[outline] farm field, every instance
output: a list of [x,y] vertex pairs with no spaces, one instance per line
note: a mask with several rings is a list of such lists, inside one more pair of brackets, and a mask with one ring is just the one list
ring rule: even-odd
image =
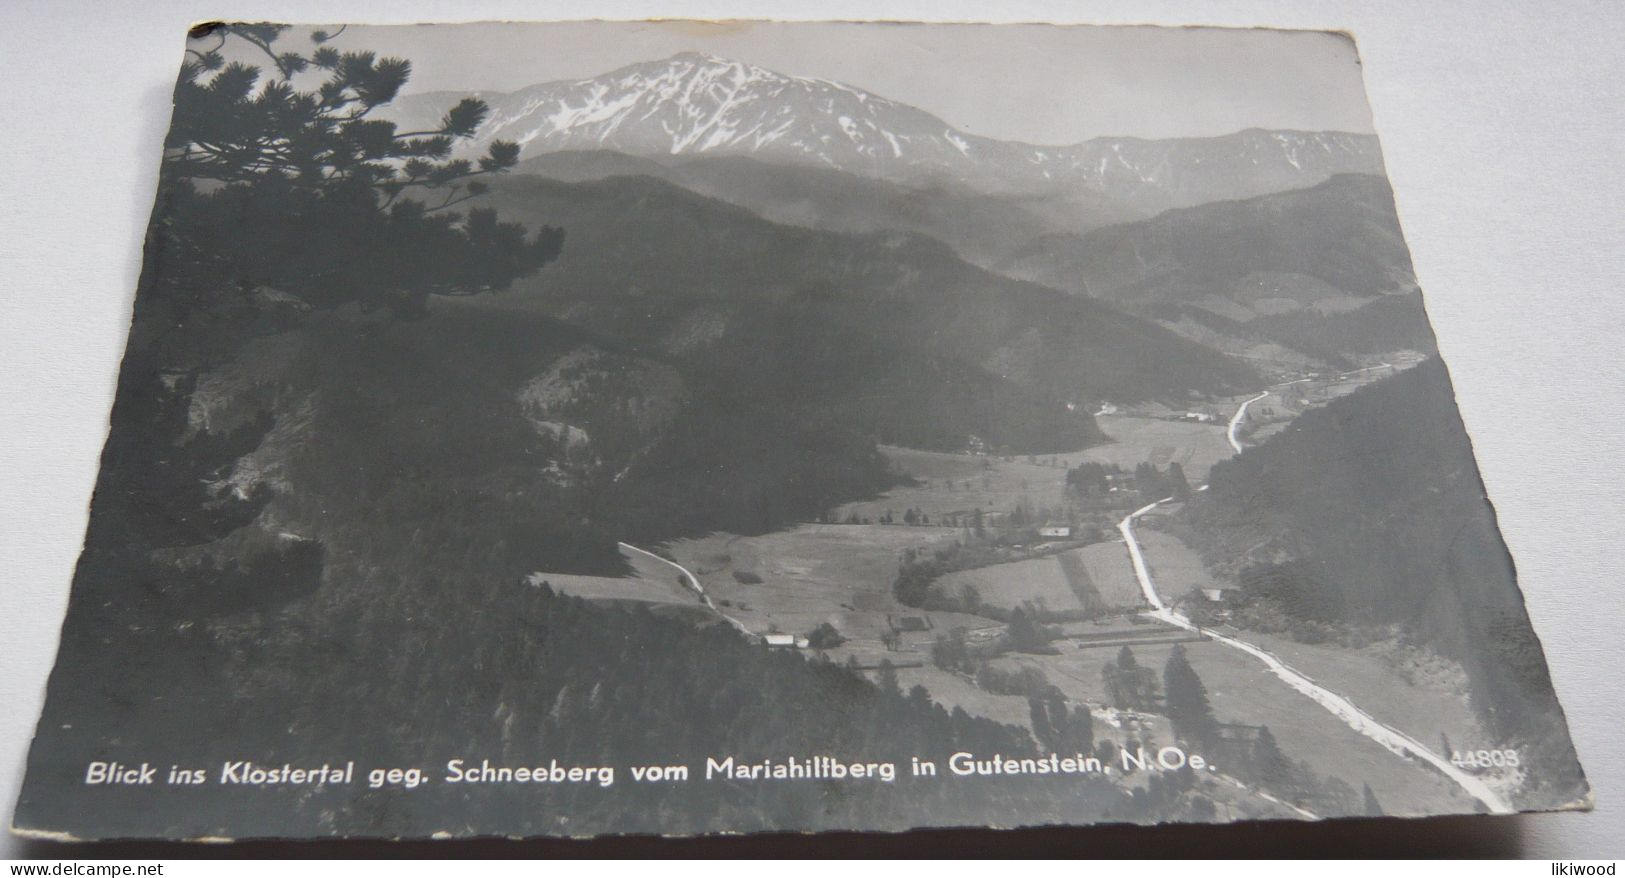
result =
[[[1068,469],[1086,461],[1114,464],[1131,472],[1141,462],[1150,462],[1163,469],[1171,462],[1179,463],[1193,486],[1206,481],[1208,472],[1214,463],[1232,456],[1234,452],[1226,438],[1226,423],[1222,420],[1215,423],[1182,422],[1124,415],[1101,415],[1096,418],[1098,424],[1114,442],[1059,457]],[[1225,410],[1233,410],[1234,406],[1225,406]]]
[[[1173,742],[1174,738],[1165,717],[1138,713],[1132,721],[1104,706],[1098,665],[1092,669],[1093,689],[1068,679],[1064,656],[1019,656],[999,658],[992,664],[1007,671],[1028,665],[1038,668],[1077,705],[1087,705],[1094,716],[1095,741],[1109,740],[1122,747],[1143,743],[1149,747]],[[970,680],[928,665],[897,670],[899,685],[906,690],[920,684],[931,694],[932,700],[950,710],[958,707],[969,713],[1030,730],[1032,718],[1026,697],[993,694],[976,687]],[[1207,796],[1222,806],[1229,817],[1274,817],[1291,816],[1284,809],[1214,776],[1198,778]],[[1090,651],[1101,663],[1117,654],[1115,649]],[[1144,786],[1145,774],[1126,781],[1129,787]],[[1146,655],[1165,655],[1166,646],[1159,654],[1146,647]]]
[[880,449],[895,469],[916,479],[919,484],[896,487],[875,499],[846,504],[835,510],[838,520],[851,515],[878,520],[889,511],[897,521],[912,507],[926,514],[933,524],[945,522],[950,515],[968,516],[978,507],[985,512],[1008,512],[1024,502],[1035,510],[1046,507],[1057,508],[1065,505],[1065,467],[1058,462],[1049,465],[1050,456],[1041,457],[1042,464],[1030,464],[1024,456],[1007,462],[999,457],[925,451],[882,445]]
[[[1003,623],[980,616],[913,609],[897,603],[890,590],[905,552],[926,552],[964,537],[964,529],[934,526],[952,513],[1004,512],[1023,504],[1036,511],[1065,505],[1065,471],[1087,459],[1133,468],[1139,462],[1180,463],[1193,483],[1203,481],[1212,462],[1231,456],[1224,425],[1107,414],[1098,420],[1119,442],[1068,454],[1013,458],[882,448],[897,468],[918,480],[874,499],[842,506],[838,514],[899,520],[911,507],[931,516],[933,526],[809,524],[755,537],[721,533],[671,542],[662,548],[693,573],[721,610],[755,633],[804,634],[830,623],[847,641],[824,652],[835,662],[853,660],[871,673],[883,660],[893,664],[902,687],[923,686],[938,704],[1027,728],[1031,721],[1025,696],[986,693],[966,677],[934,667],[930,650],[937,637],[960,628],[972,642],[999,636]],[[1389,813],[1424,813],[1446,802],[1472,807],[1456,786],[1430,770],[1392,754],[1286,686],[1251,657],[1165,626],[1136,624],[1133,613],[1145,604],[1123,543],[1110,541],[946,575],[939,585],[950,595],[970,586],[987,605],[1009,609],[1031,601],[1055,612],[1105,607],[1120,614],[1062,625],[1057,655],[1006,654],[992,663],[1001,669],[1037,668],[1075,703],[1091,705],[1102,738],[1170,738],[1163,719],[1113,726],[1100,670],[1128,641],[1142,664],[1161,670],[1176,639],[1187,639],[1186,648],[1221,721],[1269,726],[1289,756],[1356,789],[1368,782]],[[1436,678],[1408,685],[1378,653],[1311,647],[1258,635],[1252,639],[1361,704],[1388,705],[1374,714],[1435,747],[1441,731],[1464,746],[1480,739],[1466,705]],[[637,599],[685,605],[696,601],[659,562],[634,558],[635,575],[624,578],[549,576],[561,591],[601,599]],[[1198,556],[1171,535],[1155,529],[1160,512],[1145,517],[1139,533],[1151,571],[1165,599],[1176,602],[1196,587],[1214,584]]]
[[623,548],[620,552],[632,567],[632,574],[624,577],[609,577],[539,572],[526,578],[531,585],[539,585],[545,581],[557,592],[590,600],[633,600],[659,604],[698,605],[699,601],[695,593],[681,585],[671,573],[670,568],[654,560]]
[[[808,525],[789,532],[748,538],[716,535],[669,546],[677,558],[697,574],[715,598],[729,600],[729,611],[755,631],[803,632],[826,620],[852,640],[829,652],[831,660],[844,661],[850,656],[868,668],[885,659],[899,666],[898,679],[903,686],[923,685],[938,704],[1026,727],[1029,722],[1024,698],[985,693],[965,679],[930,665],[930,645],[938,634],[959,627],[996,632],[998,624],[980,617],[912,610],[892,603],[888,587],[897,552],[938,531],[932,528]],[[1308,764],[1315,772],[1339,777],[1356,789],[1368,782],[1389,813],[1422,813],[1447,800],[1464,809],[1471,807],[1454,786],[1424,767],[1396,757],[1285,686],[1254,659],[1212,642],[1190,642],[1185,645],[1221,720],[1269,726],[1289,755]],[[1094,704],[1098,715],[1107,702],[1100,669],[1117,655],[1117,646],[1081,648],[1071,639],[1062,639],[1056,656],[1015,655],[996,660],[995,665],[1009,669],[1025,664],[1038,668],[1074,702]],[[900,648],[890,652],[879,642],[891,619],[904,614],[928,620],[929,630],[903,633]],[[1171,558],[1163,535],[1144,529],[1160,575],[1180,576],[1192,560]],[[1087,623],[1066,626],[1067,633],[1148,632],[1121,617],[1103,627]],[[1148,643],[1132,647],[1142,664],[1161,668],[1173,645]],[[758,584],[739,583],[732,574],[736,570],[752,572],[764,580]],[[1105,737],[1124,737],[1100,722],[1096,730]],[[1099,547],[1122,552],[1122,546],[1107,544]]]
[[999,722],[1031,730],[1032,720],[1027,698],[1019,695],[1000,695],[986,692],[964,677],[937,668],[929,664],[919,668],[904,668],[897,671],[899,685],[905,692],[915,685],[923,685],[935,702],[950,711],[958,707],[975,716],[987,717]]
[[1066,471],[1086,461],[1114,464],[1131,472],[1138,464],[1149,461],[1164,469],[1170,462],[1179,462],[1193,485],[1205,480],[1212,464],[1232,455],[1223,423],[1193,423],[1124,415],[1099,415],[1096,421],[1113,441],[1080,451],[1004,459],[998,456],[926,451],[885,445],[879,448],[897,470],[915,478],[919,484],[898,487],[875,499],[845,504],[835,511],[839,520],[851,515],[878,520],[888,512],[897,520],[911,507],[925,513],[934,524],[951,515],[968,515],[979,508],[986,512],[1007,512],[1024,503],[1034,511],[1067,506],[1065,483]]
[[[1463,695],[1465,682],[1421,677],[1410,683],[1376,648],[1356,649],[1341,646],[1302,644],[1284,636],[1225,627],[1221,630],[1267,649],[1320,684],[1352,700],[1377,719],[1403,731],[1437,752],[1443,734],[1463,749],[1486,740]],[[1172,535],[1148,528],[1136,530],[1148,563],[1164,599],[1172,602],[1194,586],[1227,585],[1211,578],[1195,553]]]
[[1159,516],[1149,515],[1142,518],[1135,532],[1144,553],[1149,571],[1159,594],[1166,603],[1173,605],[1186,598],[1192,589],[1229,585],[1215,580],[1203,564],[1199,555],[1170,534],[1154,529]]
[[[973,630],[999,626],[992,620],[964,614],[925,612],[898,604],[890,591],[905,549],[926,549],[958,537],[956,529],[872,525],[805,525],[756,537],[721,533],[669,543],[666,547],[673,557],[694,573],[719,606],[755,633],[774,631],[803,634],[824,623],[832,624],[849,641],[828,653],[839,662],[853,656],[866,665],[887,657],[894,663],[929,660],[929,646],[939,634],[960,626]],[[902,633],[898,651],[887,651],[880,640],[902,616],[918,617],[928,628]]]
[[939,579],[939,585],[948,595],[958,595],[966,588],[972,588],[985,604],[1010,610],[1028,602],[1050,611],[1080,611],[1085,609],[1058,556],[1048,556],[951,573]]
[[[1452,783],[1424,766],[1401,759],[1352,729],[1282,683],[1255,659],[1214,642],[1184,643],[1189,661],[1204,683],[1218,720],[1268,726],[1288,756],[1305,763],[1318,774],[1339,777],[1357,791],[1368,782],[1389,815],[1437,813],[1443,803],[1469,812],[1474,804]],[[1104,665],[1118,656],[1115,648],[1078,649],[1065,644],[1060,656],[1019,656],[1000,659],[1010,667],[1027,664],[1038,668],[1072,700],[1104,705],[1106,697],[1101,674]],[[1132,647],[1140,664],[1161,670],[1172,649],[1172,644],[1152,644]]]
[[1136,608],[1145,606],[1142,590],[1134,576],[1125,545],[1119,539],[1083,547],[1072,552],[1088,575],[1092,584],[1107,606],[1123,608]]
[[[1456,785],[1420,765],[1403,760],[1348,727],[1283,684],[1253,658],[1215,643],[1189,644],[1192,663],[1202,675],[1221,720],[1268,724],[1290,756],[1309,762],[1319,773],[1336,774],[1356,786],[1369,781],[1388,813],[1423,813],[1447,800],[1469,808],[1472,804]],[[1295,668],[1356,702],[1380,721],[1399,727],[1431,748],[1437,746],[1439,731],[1477,741],[1476,726],[1459,694],[1411,685],[1373,654],[1331,647],[1312,647],[1242,631],[1236,635],[1269,649]],[[1173,602],[1193,587],[1216,585],[1194,552],[1170,534],[1144,527],[1136,530],[1148,565],[1165,601]],[[1218,673],[1210,678],[1196,658],[1200,652]]]
[[1137,608],[1144,605],[1143,597],[1127,563],[1126,550],[1120,542],[1106,542],[1065,550],[1041,557],[954,572],[943,577],[938,583],[946,594],[959,595],[966,586],[974,589],[982,601],[990,606],[1012,609],[1030,601],[1049,611],[1114,610]]
[[1371,785],[1388,815],[1437,813],[1443,802],[1468,812],[1476,805],[1456,785],[1428,767],[1396,756],[1282,683],[1254,658],[1214,642],[1185,645],[1190,661],[1207,686],[1214,711],[1223,720],[1268,726],[1289,756],[1307,763],[1315,773],[1342,778],[1358,792],[1363,782]]
[[1321,685],[1351,699],[1378,720],[1407,733],[1429,748],[1444,756],[1441,735],[1448,737],[1454,747],[1464,750],[1491,746],[1465,697],[1465,679],[1453,686],[1445,679],[1407,681],[1376,648],[1360,649],[1299,643],[1281,635],[1225,628],[1225,632],[1262,646]]

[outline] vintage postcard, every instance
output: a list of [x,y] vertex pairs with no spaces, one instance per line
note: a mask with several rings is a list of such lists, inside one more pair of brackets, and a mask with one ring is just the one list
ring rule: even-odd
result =
[[186,38],[126,355],[61,644],[15,819],[15,832],[52,839],[570,836],[1324,819],[1586,809],[1591,798],[1433,340],[1373,131],[1354,41],[1342,33],[1187,28],[663,21],[413,26],[202,24]]

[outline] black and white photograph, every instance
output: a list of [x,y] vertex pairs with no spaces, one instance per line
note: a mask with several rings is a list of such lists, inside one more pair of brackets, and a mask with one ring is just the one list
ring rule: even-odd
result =
[[200,23],[175,44],[177,71],[152,208],[105,448],[12,831],[43,840],[468,839],[1288,821],[1590,810],[1593,800],[1424,305],[1349,33],[1255,28],[663,20],[419,25]]

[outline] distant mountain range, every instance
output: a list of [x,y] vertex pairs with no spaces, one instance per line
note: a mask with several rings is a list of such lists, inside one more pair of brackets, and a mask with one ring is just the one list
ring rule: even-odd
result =
[[744,156],[670,156],[651,158],[606,151],[545,153],[521,162],[514,171],[579,183],[616,176],[647,176],[662,179],[689,190],[745,208],[773,222],[848,233],[908,231],[934,238],[952,246],[961,257],[985,268],[1000,264],[1036,240],[1063,230],[1080,232],[1140,218],[1144,215],[1087,188],[1041,193],[987,194],[945,177],[911,184],[879,180],[825,167],[776,165]]
[[1431,351],[1434,345],[1386,179],[1366,174],[1339,174],[1310,188],[1170,210],[1151,218],[1074,233],[1041,235],[991,267],[1009,276],[1108,301],[1163,322],[1191,338],[1230,353],[1246,352],[1293,367],[1278,351],[1257,348],[1260,343],[1286,346],[1327,365],[1350,366],[1350,356],[1402,350]]
[[[1108,300],[1211,348],[1286,369],[1351,366],[1355,356],[1401,350],[1431,351],[1433,344],[1385,180],[1367,175],[1340,175],[1308,189],[1171,211],[1143,221],[1112,220],[1112,204],[1089,194],[986,195],[946,180],[913,185],[874,180],[827,168],[775,166],[745,157],[670,157],[660,160],[602,151],[550,153],[522,162],[517,171],[569,182],[603,181],[618,177],[657,178],[782,224],[861,235],[905,231],[948,243],[962,260],[1004,275],[1078,295]],[[545,223],[546,215],[512,198],[510,185],[493,202],[506,213]],[[670,235],[651,227],[643,235]]]
[[[750,157],[776,163],[831,168],[867,177],[913,182],[943,177],[983,191],[1028,193],[1083,186],[1143,215],[1220,199],[1232,199],[1312,185],[1336,173],[1381,173],[1381,161],[1375,137],[1353,133],[1249,130],[1217,137],[1172,139],[1098,138],[1071,145],[1044,146],[980,137],[960,130],[928,112],[841,83],[782,74],[741,62],[687,51],[665,59],[627,66],[592,78],[536,84],[510,93],[473,93],[491,105],[490,116],[464,148],[475,153],[497,138],[519,142],[525,159],[560,151],[606,150],[647,157],[705,155]],[[434,92],[400,97],[387,109],[391,118],[412,129],[434,127],[445,112],[468,92]]]
[[[1414,293],[1414,281],[1374,137],[1349,133],[1248,130],[1218,137],[1169,139],[1099,138],[1067,146],[1040,146],[973,136],[922,110],[837,82],[789,75],[690,51],[584,79],[543,83],[506,93],[476,93],[492,111],[464,148],[473,154],[499,138],[522,144],[521,165],[486,201],[506,215],[570,230],[566,256],[545,278],[554,306],[566,290],[576,303],[565,319],[660,346],[727,311],[729,331],[782,324],[734,311],[742,301],[800,302],[812,286],[843,292],[800,316],[866,336],[911,312],[896,338],[917,338],[917,329],[948,319],[963,349],[927,368],[872,337],[869,355],[849,354],[893,379],[905,373],[940,387],[957,374],[954,398],[900,392],[856,421],[881,434],[947,448],[972,429],[963,412],[997,410],[972,400],[1004,395],[1053,436],[1083,436],[1037,414],[1058,400],[1178,398],[1246,380],[1233,355],[1275,371],[1350,364],[1356,355],[1433,345],[1415,296],[1367,307],[1379,293]],[[402,96],[388,109],[395,122],[413,129],[432,128],[463,91]],[[988,330],[973,332],[954,308],[980,309],[1001,296],[1014,296]],[[1170,357],[1146,360],[1117,341],[1144,337]],[[1039,286],[1111,303],[1110,308],[1039,296]],[[1061,326],[1088,325],[1093,331],[1063,342],[1049,319]],[[516,182],[529,175],[591,186],[563,188]],[[927,438],[899,419],[947,428]],[[1013,445],[1029,445],[1037,436],[1016,431],[1000,438]],[[922,289],[923,278],[978,297]],[[1205,378],[1186,368],[1205,358],[1215,371]],[[1013,311],[1021,314],[1022,335],[1004,321]],[[628,178],[658,179],[674,186],[653,187]],[[898,311],[899,288],[913,310]],[[1117,337],[1098,329],[1132,326]]]
[[1380,176],[1339,175],[1306,189],[1168,211],[1153,218],[1075,234],[1058,234],[1039,238],[998,267],[1005,273],[1068,291],[1124,302],[1227,300],[1237,307],[1228,316],[1250,320],[1249,311],[1267,313],[1341,299],[1415,290],[1415,280],[1387,181]]

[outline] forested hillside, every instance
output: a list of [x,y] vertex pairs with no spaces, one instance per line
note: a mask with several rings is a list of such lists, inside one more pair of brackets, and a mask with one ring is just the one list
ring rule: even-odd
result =
[[1459,661],[1468,674],[1473,705],[1487,729],[1502,742],[1518,743],[1540,758],[1531,783],[1571,791],[1579,771],[1561,728],[1561,713],[1489,502],[1485,497],[1444,365],[1434,359],[1299,417],[1286,431],[1211,469],[1209,490],[1192,496],[1184,514],[1210,564],[1240,584],[1246,602],[1258,602],[1309,624],[1294,630],[1320,636],[1354,626],[1398,626],[1416,642]]
[[1382,176],[1343,173],[1311,188],[1167,211],[1149,219],[1102,228],[1084,234],[1041,240],[1011,259],[1004,271],[1072,291],[1124,302],[1188,301],[1210,295],[1244,302],[1257,298],[1283,298],[1307,304],[1329,295],[1370,296],[1414,287],[1414,279],[1388,185]]
[[1063,229],[1076,233],[1145,216],[1086,187],[1028,193],[987,193],[948,177],[905,183],[869,178],[828,167],[775,165],[743,156],[694,156],[645,158],[604,151],[573,151],[539,155],[520,162],[514,171],[579,183],[614,176],[652,176],[741,207],[774,222],[852,233],[892,230],[910,231],[948,243],[963,259],[985,267],[1001,260],[1040,237]]
[[1339,370],[1356,369],[1361,357],[1403,351],[1434,353],[1437,345],[1419,293],[1383,295],[1348,310],[1321,311],[1313,307],[1254,317],[1244,322],[1199,305],[1170,303],[1151,306],[1145,312],[1172,325],[1193,324],[1216,333],[1219,338],[1239,340],[1244,343],[1273,343],[1307,355]]
[[1350,357],[1403,350],[1431,351],[1433,344],[1388,186],[1383,177],[1344,173],[1311,188],[1167,211],[1149,219],[1100,228],[1083,234],[1053,234],[1037,238],[997,267],[1008,275],[1111,301],[1191,332],[1190,321],[1235,342],[1259,341],[1279,344],[1342,369],[1353,362]]
[[[1348,641],[1377,630],[1466,667],[1474,705],[1498,745],[1523,748],[1533,806],[1580,788],[1577,767],[1441,365],[1432,361],[1287,422],[1299,411],[1381,373],[1325,376],[1395,348],[1432,349],[1388,190],[1376,168],[1372,136],[1283,130],[1161,141],[1114,137],[1049,148],[961,133],[930,113],[846,86],[690,52],[484,98],[442,91],[399,101],[414,64],[360,44],[368,30],[212,23],[194,28],[176,87],[130,333],[55,667],[15,819],[20,829],[51,838],[437,837],[782,832],[1333,816],[1357,812],[1356,770],[1406,790],[1405,813],[1457,811],[1466,800],[1376,743],[1346,762],[1316,708],[1210,632],[1167,625],[1150,566],[1216,622],[1287,619],[1270,633]],[[895,778],[705,778],[707,759],[753,764],[817,758],[895,765]],[[614,768],[614,782],[450,783],[447,763]],[[290,770],[356,764],[354,782],[227,781],[229,762]],[[1133,521],[1186,534],[1237,599],[1192,587],[1210,579],[1186,549],[1137,545]],[[86,766],[103,761],[177,771],[151,787],[89,781]],[[1213,467],[1206,491],[1184,481],[1224,455],[1227,412],[1268,442]],[[435,31],[421,64],[450,64],[482,44]],[[1124,546],[1101,540],[1125,510],[1172,495],[1121,524]],[[643,767],[687,769],[685,782],[641,782]],[[1188,760],[1130,766],[1178,741]],[[990,767],[969,778],[946,763],[957,752]],[[914,756],[948,770],[913,776]]]
[[[1013,755],[1036,750],[1024,732],[934,707],[923,693],[872,685],[852,670],[767,651],[697,611],[607,607],[556,596],[522,578],[538,569],[618,572],[614,542],[718,528],[761,531],[878,489],[893,480],[868,433],[750,393],[695,365],[546,316],[466,303],[538,274],[565,250],[568,230],[505,223],[487,205],[449,212],[515,163],[516,145],[497,141],[476,162],[449,159],[453,142],[478,126],[488,109],[476,99],[457,103],[433,129],[405,132],[364,117],[407,82],[409,62],[325,46],[281,52],[282,25],[219,25],[183,65],[133,319],[87,533],[16,825],[56,835],[197,837],[747,831],[753,829],[883,828],[1028,820],[1152,819],[1160,815],[1102,782],[1024,782],[1015,786],[899,783],[854,797],[813,782],[768,787],[724,784],[577,786],[458,789],[434,780],[415,790],[345,786],[240,787],[213,780],[223,761],[423,769],[434,779],[452,757],[506,764],[672,762],[733,755],[748,760],[829,754],[869,760],[964,749]],[[210,783],[145,790],[86,785],[86,764],[101,759],[205,770]],[[227,60],[216,50],[230,40],[249,44],[260,67]],[[1095,438],[1088,415],[1077,415],[1071,440]]]
[[1264,316],[1252,321],[1249,328],[1260,336],[1278,340],[1292,348],[1308,351],[1325,351],[1356,355],[1384,353],[1405,350],[1429,353],[1436,351],[1436,342],[1419,293],[1380,296],[1357,308],[1329,313],[1308,310]]
[[[998,276],[966,264],[941,242],[905,233],[846,235],[770,223],[740,208],[646,177],[621,177],[576,184],[516,175],[493,186],[489,203],[507,215],[536,226],[568,226],[573,244],[548,271],[500,298],[506,303],[543,310],[645,351],[684,356],[711,368],[732,369],[735,358],[717,353],[729,349],[809,349],[805,336],[820,336],[839,378],[822,368],[799,369],[801,382],[863,380],[865,393],[894,380],[924,388],[957,370],[976,369],[1011,386],[1000,397],[1058,407],[1093,400],[1188,399],[1192,392],[1220,393],[1250,385],[1256,378],[1247,366],[1106,304]],[[859,363],[873,356],[901,360],[895,368],[852,373],[839,363]],[[797,387],[786,387],[780,399],[795,400]],[[1052,439],[1042,450],[1062,450]]]

